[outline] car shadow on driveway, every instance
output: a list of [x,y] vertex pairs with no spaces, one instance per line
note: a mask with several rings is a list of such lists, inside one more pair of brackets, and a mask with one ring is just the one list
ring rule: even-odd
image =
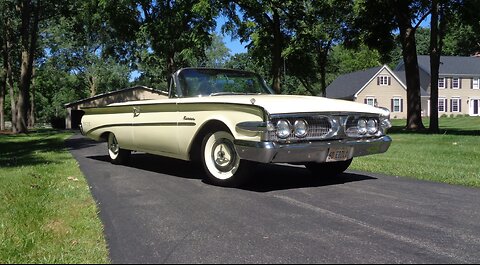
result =
[[[318,187],[343,184],[353,182],[369,180],[375,180],[376,178],[360,174],[347,172],[335,177],[323,176],[313,176],[307,169],[302,166],[295,166],[283,164],[257,164],[253,170],[250,181],[239,189],[262,193],[283,190],[313,187]],[[133,154],[130,159],[129,163],[124,166],[128,167],[187,179],[195,179],[202,180],[203,176],[203,169],[197,164],[190,162],[158,156],[147,154]],[[111,160],[104,154],[103,156],[90,156],[86,158],[108,163]]]

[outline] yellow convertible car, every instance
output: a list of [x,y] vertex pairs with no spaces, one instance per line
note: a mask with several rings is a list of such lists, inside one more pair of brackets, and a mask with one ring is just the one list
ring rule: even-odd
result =
[[206,180],[212,184],[224,186],[238,186],[248,179],[251,163],[282,163],[303,164],[316,175],[333,176],[340,174],[348,168],[354,157],[386,152],[392,140],[385,132],[391,127],[389,110],[352,102],[315,97],[286,95],[274,95],[259,75],[251,72],[223,69],[195,68],[184,68],[173,74],[168,99],[137,101],[113,104],[99,108],[86,108],[82,119],[81,128],[83,134],[95,140],[107,142],[109,155],[113,164],[126,163],[132,150],[190,161],[199,161],[204,168]]

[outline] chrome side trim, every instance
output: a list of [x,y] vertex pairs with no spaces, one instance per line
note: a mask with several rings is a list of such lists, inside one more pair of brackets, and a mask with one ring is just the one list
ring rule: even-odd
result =
[[196,123],[192,122],[164,122],[160,123],[128,123],[110,124],[102,125],[91,129],[84,135],[87,135],[94,131],[101,129],[117,127],[138,127],[159,126],[180,126],[178,127],[185,126],[196,126]]
[[349,139],[343,140],[321,141],[285,144],[274,142],[256,142],[239,140],[235,140],[235,147],[239,156],[243,159],[253,161],[264,163],[294,163],[315,162],[322,163],[326,161],[329,149],[339,147],[351,147],[351,157],[356,157],[387,152],[392,140],[389,136],[383,136],[378,138],[362,139]]
[[241,122],[243,123],[239,123],[236,125],[236,129],[241,130],[252,132],[258,132],[263,133],[274,130],[275,129],[273,125],[271,123],[267,122]]

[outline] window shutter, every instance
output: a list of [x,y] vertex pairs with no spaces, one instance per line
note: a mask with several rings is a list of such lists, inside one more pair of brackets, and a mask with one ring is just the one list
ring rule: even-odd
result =
[[404,110],[403,103],[403,99],[400,99],[400,111],[403,112],[404,111],[403,108]]
[[381,77],[377,76],[377,85],[380,85],[380,78]]
[[367,98],[364,99],[364,104],[368,104]]
[[473,85],[474,79],[473,77],[471,80],[471,89],[473,89]]
[[452,113],[453,109],[453,99],[450,99],[450,110]]
[[446,99],[444,99],[445,112],[448,112],[448,100]]
[[391,112],[394,112],[394,99],[391,99]]
[[453,87],[453,78],[450,78],[448,79],[449,83],[449,88],[452,89]]
[[374,106],[377,107],[378,105],[378,100],[376,99],[374,99]]
[[458,79],[459,85],[459,89],[463,88],[462,87],[462,78],[460,78]]
[[462,107],[461,103],[461,99],[460,98],[458,102],[459,106],[459,112],[463,112],[462,111],[461,105]]
[[391,77],[389,75],[388,80],[388,84],[390,87],[391,83]]

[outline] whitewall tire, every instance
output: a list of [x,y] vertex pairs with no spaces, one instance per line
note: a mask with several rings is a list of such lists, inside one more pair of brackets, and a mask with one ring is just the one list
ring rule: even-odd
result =
[[229,132],[223,131],[217,131],[219,132],[210,133],[205,136],[202,143],[201,156],[202,163],[206,173],[207,181],[215,185],[223,186],[236,187],[242,185],[247,179],[248,175],[247,168],[248,161],[241,160],[236,151],[234,145],[234,137]]
[[120,146],[114,134],[110,133],[108,137],[107,146],[110,159],[112,164],[123,164],[127,163],[131,153],[131,151],[120,148]]

